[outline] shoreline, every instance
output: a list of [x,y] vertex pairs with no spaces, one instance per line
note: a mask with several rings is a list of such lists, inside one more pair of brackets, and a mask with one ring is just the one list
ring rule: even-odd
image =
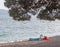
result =
[[0,47],[15,47],[13,46],[18,47],[51,47],[49,46],[54,47],[60,47],[60,36],[54,36],[56,37],[51,37],[50,40],[46,40],[34,41],[26,41],[16,42],[12,42],[4,43],[0,43]]
[[[29,40],[27,39],[23,40],[19,40],[13,41],[1,42],[0,41],[0,45],[2,42],[3,44],[6,43],[11,43],[18,42],[22,42],[26,40]],[[51,38],[55,37],[57,36],[48,36]],[[36,37],[35,36],[35,38],[36,38]]]

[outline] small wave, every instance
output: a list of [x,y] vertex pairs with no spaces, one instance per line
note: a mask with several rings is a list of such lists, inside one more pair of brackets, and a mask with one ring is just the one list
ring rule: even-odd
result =
[[0,38],[2,36],[6,36],[6,34],[0,34]]
[[18,42],[22,42],[20,41],[8,41],[6,42],[0,42],[1,43],[9,43]]
[[18,40],[6,41],[0,41],[0,43],[12,43],[17,42],[21,42],[25,40],[27,40],[29,39],[25,39],[23,40]]

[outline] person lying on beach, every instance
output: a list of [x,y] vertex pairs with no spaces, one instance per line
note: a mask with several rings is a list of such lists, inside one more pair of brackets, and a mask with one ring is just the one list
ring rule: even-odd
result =
[[43,36],[42,33],[39,38],[29,38],[29,41],[33,41],[42,40]]
[[40,34],[40,38],[29,38],[29,41],[33,41],[42,40],[49,40],[49,37],[41,35]]

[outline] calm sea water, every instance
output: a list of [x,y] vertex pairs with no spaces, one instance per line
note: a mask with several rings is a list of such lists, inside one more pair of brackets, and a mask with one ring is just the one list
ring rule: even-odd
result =
[[3,12],[0,16],[0,42],[5,42],[16,41],[20,41],[25,39],[29,39],[31,37],[39,37],[40,33],[41,34],[49,36],[53,36],[60,35],[60,21],[58,20],[53,21],[41,20],[37,19],[33,17],[31,20],[32,21],[14,21],[11,17],[10,18],[8,14],[3,14]]

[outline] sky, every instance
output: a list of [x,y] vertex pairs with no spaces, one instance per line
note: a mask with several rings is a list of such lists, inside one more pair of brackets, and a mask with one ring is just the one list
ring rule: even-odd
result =
[[8,8],[4,6],[4,0],[0,0],[0,9],[3,9],[8,10]]

